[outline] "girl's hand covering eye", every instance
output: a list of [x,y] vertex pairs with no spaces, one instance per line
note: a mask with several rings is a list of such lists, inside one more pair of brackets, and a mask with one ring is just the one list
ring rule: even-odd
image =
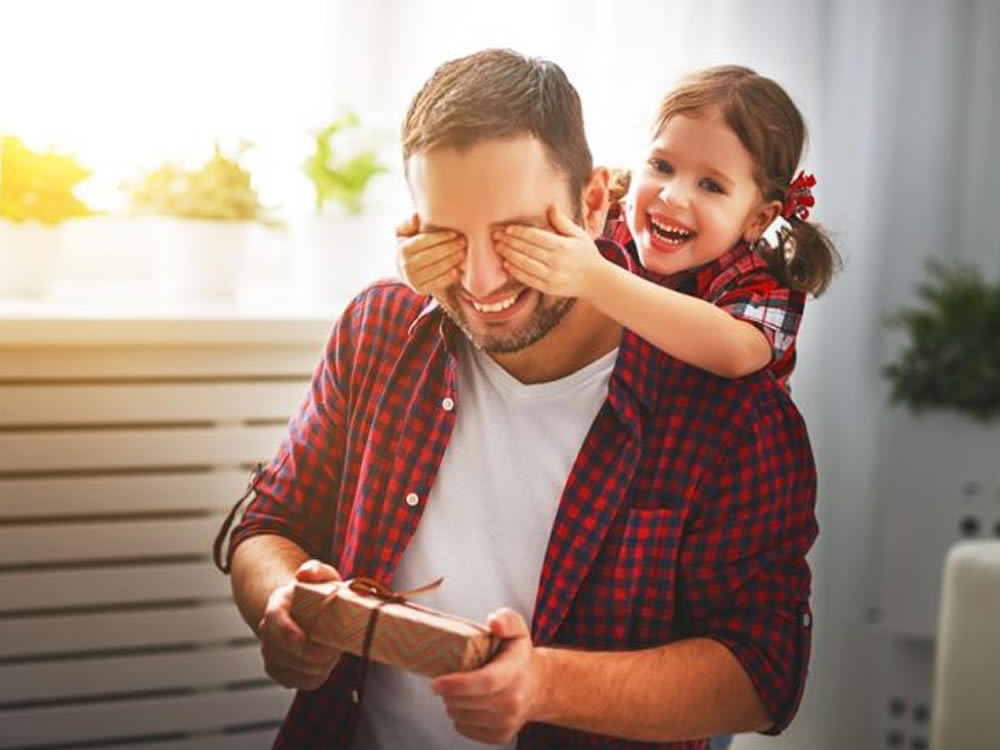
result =
[[594,241],[584,229],[573,222],[555,206],[550,206],[547,216],[550,224],[555,231],[520,225],[510,225],[494,233],[495,248],[504,260],[504,268],[517,280],[546,294],[568,297],[589,297],[596,276],[607,261],[601,255]]
[[415,214],[397,227],[397,269],[402,280],[415,291],[422,294],[436,294],[461,280],[461,266],[465,256],[465,237],[451,230],[423,233],[419,232],[419,217]]

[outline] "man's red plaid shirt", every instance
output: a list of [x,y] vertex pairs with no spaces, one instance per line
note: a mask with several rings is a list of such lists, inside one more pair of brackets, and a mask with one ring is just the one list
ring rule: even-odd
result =
[[[692,637],[713,638],[728,647],[745,668],[780,732],[796,712],[805,680],[810,646],[810,572],[805,557],[817,533],[814,511],[816,474],[805,425],[785,390],[766,372],[735,381],[718,377],[676,361],[625,329],[605,400],[566,483],[546,553],[531,628],[535,645],[606,651],[642,649]],[[369,287],[352,302],[333,329],[306,394],[274,459],[263,468],[243,518],[232,534],[230,551],[253,534],[278,534],[299,544],[311,556],[333,564],[345,578],[365,575],[389,582],[418,524],[463,399],[457,388],[455,337],[463,335],[436,305],[397,282],[382,282]],[[274,747],[303,750],[350,747],[359,714],[359,660],[345,655],[325,685],[316,691],[297,693]],[[654,744],[625,741],[541,724],[527,724],[519,735],[518,748],[705,748],[704,740]]]

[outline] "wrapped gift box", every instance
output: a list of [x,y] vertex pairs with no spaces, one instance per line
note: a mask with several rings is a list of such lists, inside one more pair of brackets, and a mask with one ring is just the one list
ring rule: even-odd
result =
[[[433,610],[410,602],[387,602],[377,596],[359,593],[340,581],[317,584],[297,582],[293,591],[292,615],[313,641],[361,656],[367,627],[375,609],[380,607],[368,656],[374,660],[431,677],[479,668],[492,658],[500,641],[484,626],[462,618]],[[335,590],[337,595],[329,598]]]

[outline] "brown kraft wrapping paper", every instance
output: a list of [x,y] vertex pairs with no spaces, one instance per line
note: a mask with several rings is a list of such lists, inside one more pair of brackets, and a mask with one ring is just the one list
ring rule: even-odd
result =
[[[312,641],[362,657],[366,630],[375,609],[379,608],[368,656],[376,661],[430,677],[476,669],[488,662],[499,645],[499,640],[484,626],[462,618],[419,606],[411,602],[401,603],[384,600],[376,596],[357,593],[345,583],[333,581],[319,584],[296,582],[293,592],[292,616],[302,627]],[[329,598],[335,590],[337,596]]]

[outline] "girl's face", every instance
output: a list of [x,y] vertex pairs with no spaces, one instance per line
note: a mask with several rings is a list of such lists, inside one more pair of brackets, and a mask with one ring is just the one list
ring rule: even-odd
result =
[[626,220],[644,267],[656,274],[671,274],[711,262],[723,255],[742,239],[756,240],[777,212],[780,203],[764,204],[754,179],[752,158],[733,131],[726,125],[717,111],[707,111],[696,117],[684,114],[673,116],[650,145],[644,163],[634,171],[626,201]]

